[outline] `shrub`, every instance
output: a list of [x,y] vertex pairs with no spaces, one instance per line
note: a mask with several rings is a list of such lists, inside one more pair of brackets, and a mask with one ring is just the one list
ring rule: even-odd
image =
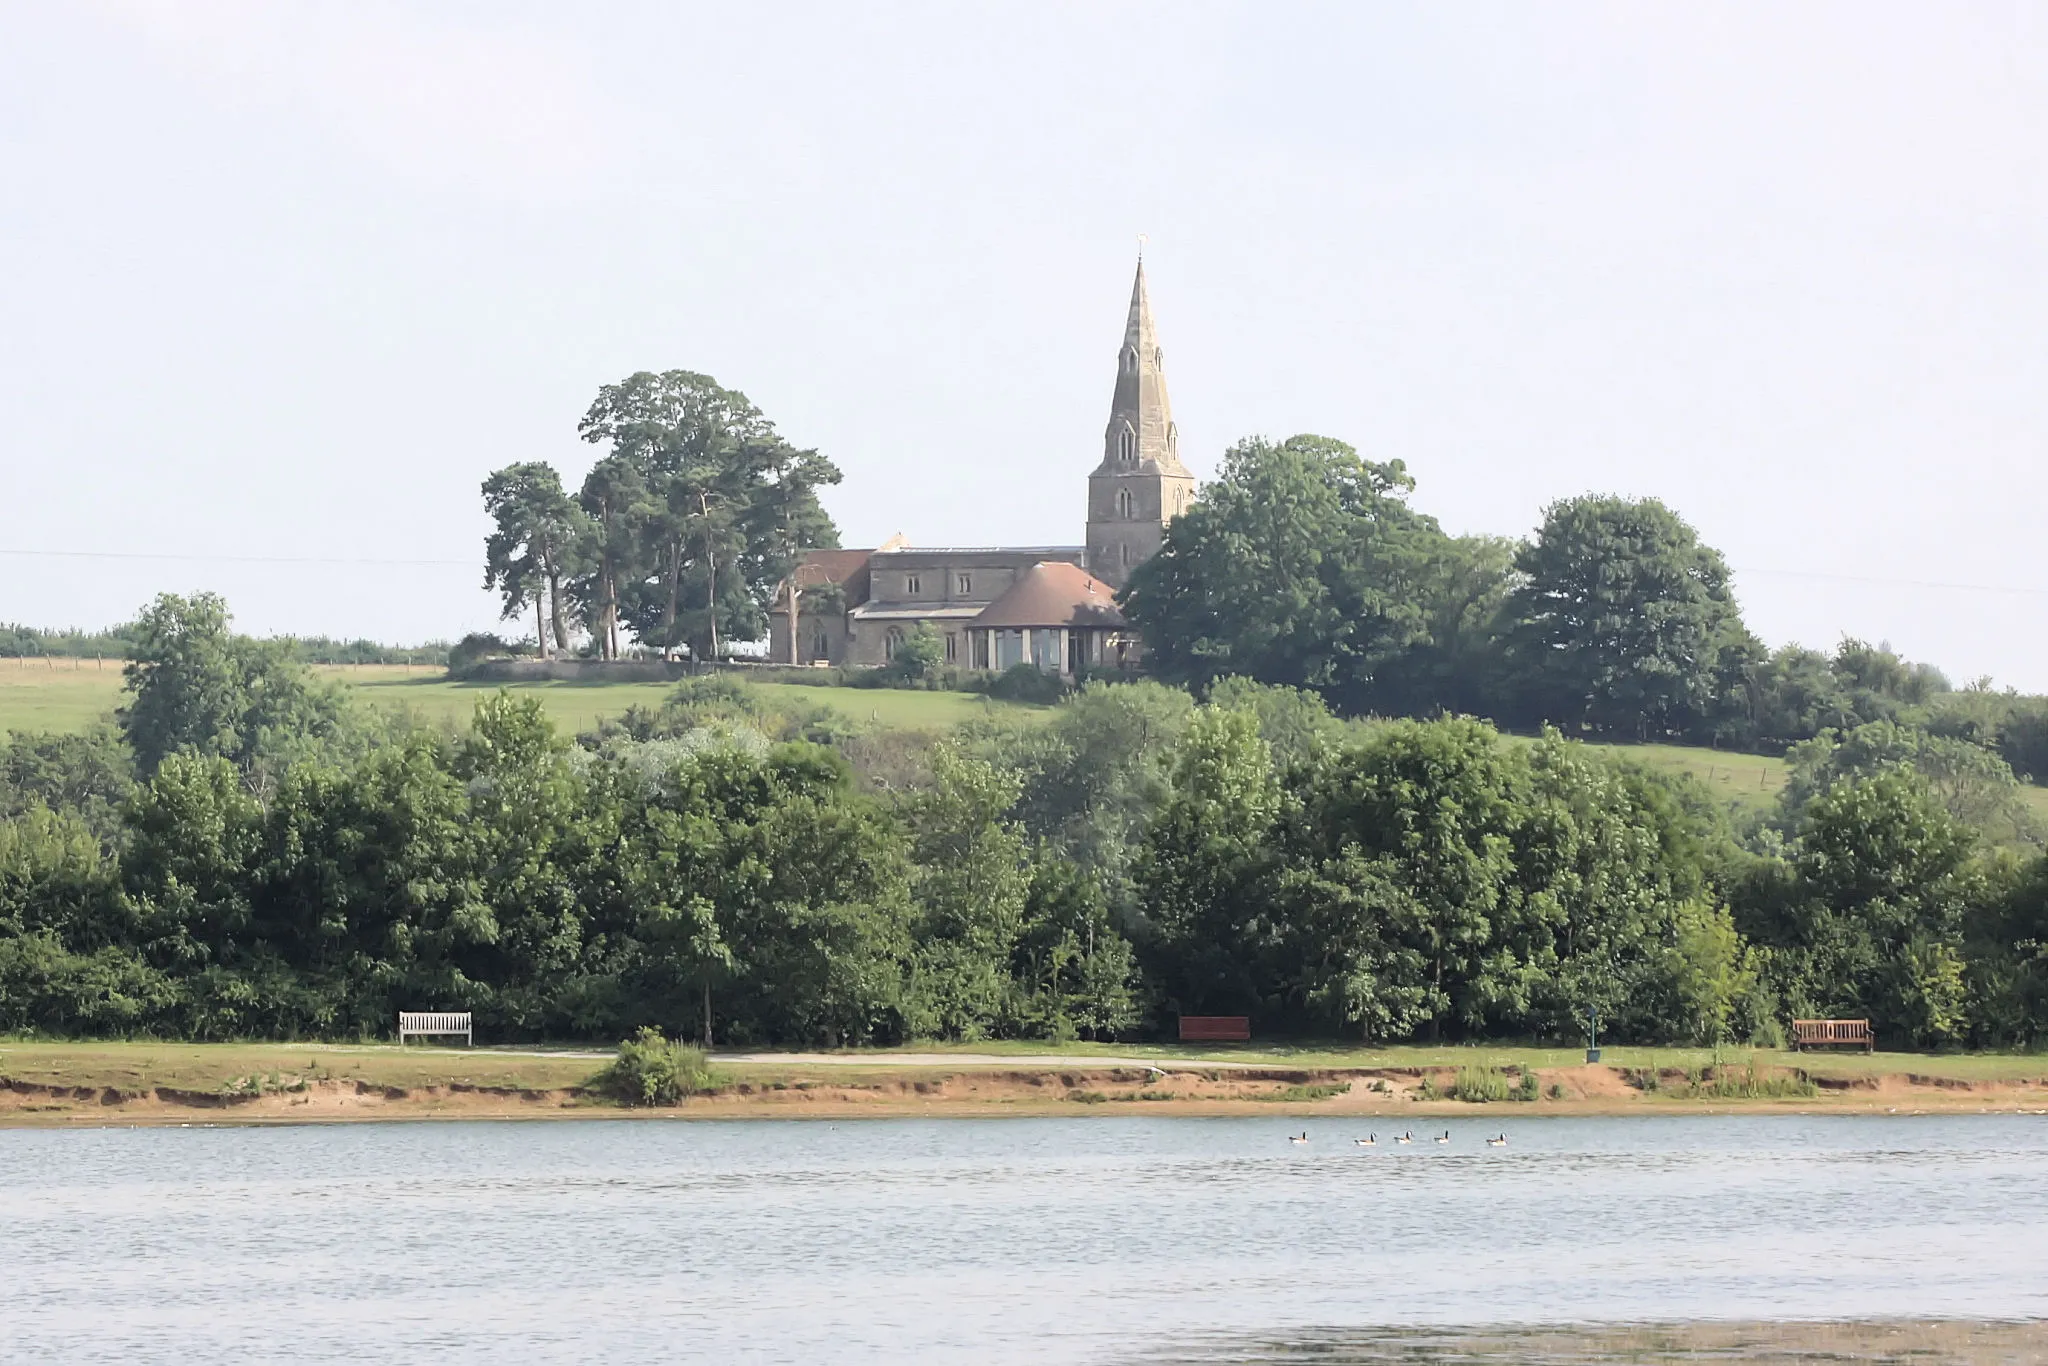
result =
[[1068,685],[1057,676],[1028,663],[1019,663],[1006,670],[989,684],[988,693],[999,700],[1039,704],[1050,704],[1058,701],[1068,690]]
[[918,681],[926,679],[938,671],[944,659],[944,639],[929,623],[919,622],[896,646],[889,669],[907,680]]
[[1539,1083],[1536,1073],[1532,1070],[1525,1068],[1521,1072],[1519,1086],[1514,1099],[1524,1102],[1535,1102],[1539,1097]]
[[1452,1096],[1458,1100],[1476,1104],[1509,1100],[1510,1090],[1506,1076],[1498,1070],[1475,1067],[1462,1067],[1458,1071],[1452,1090]]
[[616,1060],[592,1081],[596,1088],[627,1105],[664,1106],[679,1104],[685,1097],[708,1090],[715,1081],[703,1049],[667,1039],[657,1028],[645,1027],[633,1038],[621,1043]]
[[509,656],[514,653],[513,648],[496,634],[478,632],[466,635],[448,650],[447,667],[451,675],[459,676],[486,658]]

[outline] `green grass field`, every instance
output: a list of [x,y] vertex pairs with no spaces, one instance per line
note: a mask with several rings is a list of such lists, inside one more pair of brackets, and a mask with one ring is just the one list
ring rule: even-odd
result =
[[[657,708],[674,686],[667,683],[605,683],[539,682],[508,685],[450,682],[438,668],[372,665],[322,668],[316,672],[343,680],[375,705],[407,708],[429,720],[466,724],[479,700],[503,686],[514,693],[537,695],[550,718],[567,731],[586,730],[635,706]],[[109,714],[121,702],[122,678],[118,662],[0,659],[0,731],[77,733]],[[825,706],[858,724],[893,730],[948,730],[973,716],[992,715],[1043,716],[1045,709],[963,693],[817,687],[786,683],[751,684],[771,702]]]
[[1660,769],[1687,773],[1700,780],[1713,792],[1734,804],[1759,809],[1773,807],[1787,782],[1788,770],[1783,758],[1728,753],[1711,749],[1655,744],[1598,745],[1588,746]]

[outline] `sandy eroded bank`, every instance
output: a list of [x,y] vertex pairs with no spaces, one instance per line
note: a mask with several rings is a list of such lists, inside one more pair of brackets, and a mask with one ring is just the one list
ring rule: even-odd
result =
[[0,1125],[72,1126],[105,1124],[260,1123],[411,1119],[720,1118],[1158,1114],[1324,1118],[1391,1128],[1405,1122],[1459,1120],[1496,1130],[1529,1116],[1679,1113],[2048,1113],[2048,1077],[1976,1080],[1909,1072],[1846,1076],[1805,1076],[1789,1068],[1724,1069],[1721,1089],[1778,1088],[1777,1095],[1715,1094],[1715,1073],[1593,1065],[1534,1069],[1537,1099],[1477,1103],[1449,1098],[1459,1073],[1451,1067],[1331,1069],[1233,1065],[1051,1066],[1040,1060],[893,1063],[888,1060],[751,1059],[729,1067],[717,1089],[671,1109],[624,1109],[561,1074],[595,1067],[556,1054],[530,1070],[551,1074],[555,1084],[520,1084],[511,1065],[494,1080],[438,1079],[425,1072],[409,1081],[277,1071],[205,1089],[149,1082],[79,1085],[0,1074]]

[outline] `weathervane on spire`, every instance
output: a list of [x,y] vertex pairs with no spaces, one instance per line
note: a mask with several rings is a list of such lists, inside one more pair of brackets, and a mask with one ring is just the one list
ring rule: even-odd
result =
[[1143,255],[1147,239],[1147,235],[1143,233],[1137,234],[1138,254],[1138,258],[1142,262]]

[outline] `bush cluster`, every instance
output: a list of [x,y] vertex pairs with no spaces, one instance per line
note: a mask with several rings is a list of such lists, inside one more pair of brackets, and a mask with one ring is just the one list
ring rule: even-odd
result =
[[716,1081],[703,1049],[669,1039],[657,1028],[645,1027],[620,1045],[615,1061],[592,1081],[595,1088],[624,1104],[639,1106],[675,1106],[690,1096],[710,1090]]

